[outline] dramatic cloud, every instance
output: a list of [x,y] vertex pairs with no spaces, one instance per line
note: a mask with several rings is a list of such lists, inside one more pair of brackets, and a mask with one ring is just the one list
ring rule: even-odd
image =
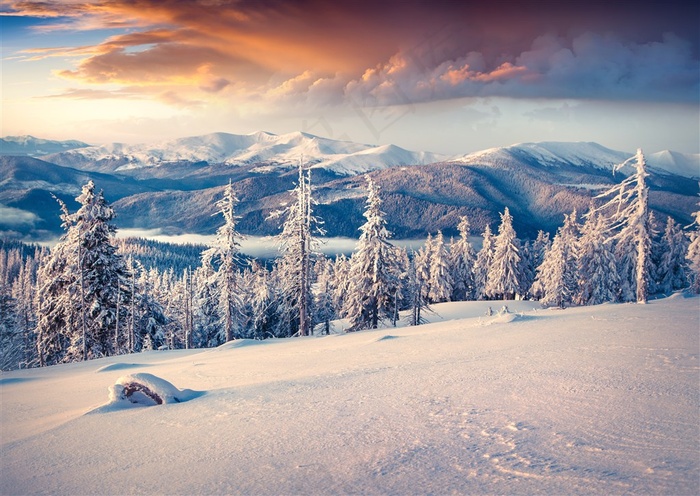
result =
[[500,98],[532,115],[522,117],[539,122],[536,109],[524,101],[555,109],[562,102],[598,101],[605,109],[626,102],[651,108],[658,104],[696,112],[683,114],[692,127],[685,126],[695,145],[700,72],[699,3],[682,1],[628,3],[593,0],[581,3],[541,0],[535,2],[426,0],[356,0],[350,3],[321,0],[81,0],[2,2],[0,8],[3,18],[3,110],[15,132],[34,130],[37,105],[42,105],[43,124],[52,132],[67,121],[81,131],[101,121],[104,132],[116,123],[127,129],[130,140],[137,122],[149,133],[185,134],[230,128],[245,132],[267,129],[282,132],[308,127],[332,137],[348,137],[362,131],[362,140],[382,141],[407,134],[415,136],[424,111],[436,123],[438,111],[453,117],[452,133],[461,140],[463,126],[488,138],[496,120],[512,134],[520,131],[518,118],[490,116],[474,124],[464,117],[464,107]]
[[[56,71],[61,77],[87,84],[155,85],[170,84],[215,95],[234,83],[254,95],[266,94],[274,103],[285,99],[320,105],[346,103],[347,98],[359,105],[396,104],[473,96],[554,97],[691,101],[698,98],[697,37],[686,38],[690,24],[669,5],[665,11],[652,6],[638,6],[630,11],[596,1],[580,9],[570,6],[537,4],[547,15],[527,6],[466,4],[457,6],[439,0],[429,8],[416,1],[376,3],[330,4],[316,0],[293,2],[204,0],[189,2],[151,0],[116,0],[87,2],[17,2],[4,9],[7,13],[47,19],[34,28],[41,30],[129,29],[90,46],[31,48],[25,51],[30,61],[48,57],[81,57],[75,68]],[[662,34],[671,16],[678,34]],[[604,34],[615,25],[617,36]]]

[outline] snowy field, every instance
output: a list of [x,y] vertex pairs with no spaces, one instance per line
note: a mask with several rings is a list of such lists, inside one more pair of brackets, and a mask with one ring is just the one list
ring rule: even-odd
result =
[[[0,489],[2,495],[37,494],[528,494],[638,494],[694,495],[700,493],[700,370],[699,365],[700,299],[677,296],[643,305],[625,304],[543,311],[533,302],[509,302],[511,314],[486,317],[487,301],[436,305],[431,325],[264,342],[236,341],[211,350],[151,352],[0,375],[2,435]],[[128,374],[152,374],[152,388],[171,395],[161,406],[141,406],[116,398],[114,384],[128,382]],[[185,391],[168,390],[160,378]]]

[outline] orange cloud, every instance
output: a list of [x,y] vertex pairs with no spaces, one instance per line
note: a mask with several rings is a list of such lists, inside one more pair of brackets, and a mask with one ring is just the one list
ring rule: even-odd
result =
[[[593,15],[596,6],[587,5],[584,14],[571,17],[574,6],[555,5],[545,18],[523,7],[513,7],[509,2],[454,2],[435,0],[428,6],[420,0],[329,2],[322,0],[194,0],[190,1],[162,0],[6,1],[8,15],[23,15],[47,19],[36,28],[48,32],[64,29],[85,30],[99,36],[101,28],[121,29],[120,33],[105,35],[94,44],[74,47],[31,48],[22,52],[28,61],[64,57],[78,58],[74,66],[58,68],[55,73],[75,84],[116,85],[145,88],[154,98],[177,106],[198,104],[202,99],[223,98],[234,95],[275,104],[281,101],[300,103],[402,104],[475,95],[546,96],[551,94],[590,97],[606,91],[617,96],[650,92],[665,96],[672,81],[691,81],[673,94],[697,94],[697,58],[683,40],[665,40],[652,47],[648,42],[631,41],[615,45],[604,39],[575,36],[541,40],[542,29],[584,26],[600,17]],[[650,16],[647,28],[665,20]],[[649,61],[666,68],[655,72]],[[607,13],[611,7],[607,2],[600,8]]]

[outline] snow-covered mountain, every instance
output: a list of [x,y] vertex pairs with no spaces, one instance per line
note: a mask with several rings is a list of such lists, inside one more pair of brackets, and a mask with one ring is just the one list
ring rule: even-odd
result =
[[684,177],[692,178],[696,179],[700,178],[700,154],[686,154],[668,150],[664,150],[650,155],[646,157],[648,165],[653,169]]
[[62,152],[74,149],[89,147],[87,143],[75,140],[57,141],[38,138],[27,135],[22,136],[7,136],[0,139],[0,155],[32,156],[35,157]]
[[[572,209],[587,210],[595,194],[621,180],[625,173],[612,175],[613,167],[631,157],[634,153],[608,149],[596,143],[527,143],[486,150],[454,158],[424,152],[412,152],[393,145],[375,146],[328,139],[302,133],[291,133],[279,136],[263,132],[246,135],[219,133],[179,139],[155,145],[111,145],[86,147],[46,156],[42,160],[12,156],[0,156],[0,208],[0,232],[16,232],[39,239],[38,231],[54,234],[61,232],[57,206],[50,194],[55,194],[74,209],[76,193],[90,177],[118,211],[117,225],[122,228],[166,229],[170,233],[211,234],[221,221],[213,213],[223,185],[232,180],[239,198],[240,229],[247,234],[266,235],[278,233],[279,223],[268,219],[270,213],[289,200],[288,193],[296,180],[295,164],[301,159],[315,168],[317,214],[323,218],[329,236],[355,237],[363,219],[365,184],[363,173],[371,172],[382,188],[390,230],[399,238],[422,237],[439,229],[448,236],[454,234],[459,215],[469,215],[475,234],[499,221],[498,213],[507,205],[514,214],[517,232],[527,239],[542,229],[553,232]],[[691,213],[696,210],[700,156],[666,151],[647,155],[650,173],[650,207],[662,218],[669,214],[684,226],[692,222]]]
[[[466,165],[489,165],[495,167],[510,166],[514,163],[536,163],[544,166],[555,167],[565,165],[584,167],[592,167],[607,171],[611,171],[614,167],[631,157],[634,153],[612,150],[592,142],[539,142],[537,143],[522,143],[504,147],[491,148],[451,159],[450,162],[459,163]],[[657,173],[672,174],[689,178],[700,178],[700,154],[684,154],[666,150],[645,156],[648,166]]]
[[448,156],[427,152],[414,152],[392,145],[377,146],[329,139],[299,132],[277,135],[265,131],[246,135],[216,133],[178,139],[155,144],[144,144],[130,145],[119,143],[77,149],[46,156],[45,160],[61,165],[103,171],[121,172],[133,169],[187,163],[225,164],[234,166],[258,164],[260,173],[280,169],[286,169],[297,164],[301,160],[315,168],[322,168],[341,175],[354,175],[393,166],[432,163],[444,160]]

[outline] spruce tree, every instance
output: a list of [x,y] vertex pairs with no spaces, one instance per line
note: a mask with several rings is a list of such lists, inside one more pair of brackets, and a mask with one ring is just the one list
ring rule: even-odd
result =
[[61,202],[63,226],[66,233],[54,248],[40,271],[41,277],[38,298],[41,303],[38,309],[38,348],[41,365],[66,361],[85,360],[122,352],[125,348],[123,336],[116,335],[117,311],[118,302],[125,302],[129,299],[126,290],[126,268],[112,241],[116,229],[110,222],[114,216],[114,210],[107,204],[101,191],[96,193],[94,183],[90,180],[82,189],[82,193],[75,199],[82,205],[77,212],[70,214],[65,205]]
[[224,342],[240,337],[242,314],[242,306],[239,267],[241,262],[240,251],[240,241],[243,237],[236,229],[236,223],[239,217],[235,213],[235,207],[238,202],[230,180],[224,191],[224,195],[216,204],[218,211],[224,218],[224,224],[217,230],[215,244],[202,254],[203,265],[218,265],[217,269],[209,272],[210,276],[208,283],[213,286],[209,291],[218,301],[220,321]]
[[669,294],[677,290],[682,289],[688,286],[688,264],[685,258],[689,244],[687,238],[682,231],[679,225],[669,215],[663,236],[660,242],[660,251],[661,255],[656,272],[657,276],[657,291],[663,294]]
[[361,234],[357,247],[350,260],[350,267],[348,293],[345,303],[345,313],[350,320],[353,331],[378,327],[379,322],[393,315],[395,297],[399,282],[399,272],[396,260],[396,249],[388,240],[390,235],[386,227],[385,215],[381,208],[381,199],[379,195],[379,186],[368,176],[368,193],[364,215],[366,222],[360,229]]
[[331,326],[330,322],[335,319],[337,315],[333,302],[333,264],[322,255],[316,262],[314,269],[316,273],[316,282],[313,289],[314,297],[314,307],[313,324],[314,328],[319,327],[321,334],[330,335]]
[[564,237],[559,231],[555,236],[551,246],[545,255],[543,262],[538,268],[536,277],[532,290],[533,294],[541,294],[540,302],[545,306],[556,306],[563,309],[572,301],[576,282],[573,276],[574,272],[571,266],[571,262]]
[[284,216],[285,220],[282,227],[282,231],[278,236],[278,243],[282,256],[278,259],[275,267],[277,279],[280,284],[280,310],[282,321],[286,322],[287,334],[305,336],[312,333],[312,306],[313,302],[311,286],[311,265],[318,241],[315,235],[323,235],[322,221],[313,214],[314,202],[311,189],[311,171],[307,170],[305,175],[301,161],[298,170],[298,184],[292,192],[294,200],[287,208],[280,212],[276,212],[274,216]]
[[482,246],[478,253],[475,265],[474,278],[475,276],[475,298],[480,299],[487,297],[485,290],[488,276],[494,258],[495,240],[489,225],[486,225],[484,232],[482,234]]
[[591,213],[587,218],[581,230],[581,235],[578,245],[578,281],[575,302],[582,305],[592,305],[615,301],[619,290],[619,281],[616,266],[616,261],[611,241],[604,234],[605,225],[604,220],[599,214]]
[[694,221],[691,226],[694,226],[694,230],[690,234],[690,242],[687,249],[686,258],[689,268],[689,277],[690,289],[696,294],[700,294],[700,210],[693,213]]
[[490,297],[494,299],[513,300],[520,291],[522,276],[521,265],[520,244],[512,225],[512,217],[507,206],[501,216],[501,223],[499,227],[499,231],[494,244],[494,255],[488,271],[484,292]]
[[617,172],[628,164],[635,163],[635,172],[596,198],[612,197],[596,210],[607,214],[608,229],[617,233],[613,236],[617,242],[616,253],[618,259],[617,263],[621,281],[621,300],[626,301],[637,301],[637,303],[646,303],[649,293],[651,237],[651,226],[648,202],[648,193],[646,163],[642,150],[638,149],[635,156],[616,166],[613,171]]
[[450,245],[450,263],[453,288],[451,299],[454,301],[463,301],[475,299],[475,277],[474,273],[476,261],[476,253],[468,238],[470,234],[470,226],[467,216],[462,216],[458,225],[460,236],[458,240]]
[[453,282],[451,274],[448,253],[444,243],[442,232],[439,231],[433,243],[430,261],[429,274],[430,280],[429,285],[430,289],[429,298],[431,302],[436,303],[449,301],[453,288]]

